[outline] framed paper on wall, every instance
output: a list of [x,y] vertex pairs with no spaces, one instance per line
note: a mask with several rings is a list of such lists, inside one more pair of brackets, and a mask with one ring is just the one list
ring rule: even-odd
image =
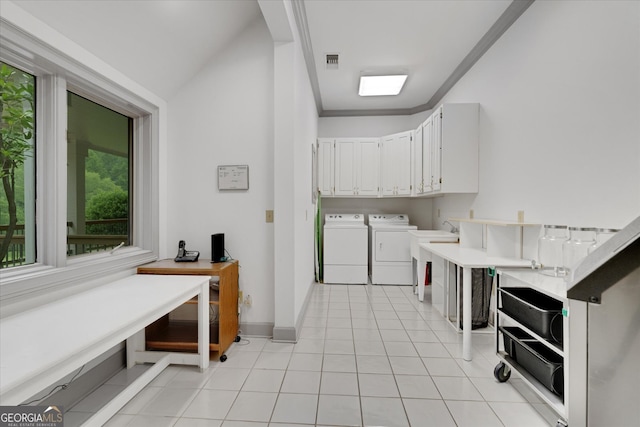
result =
[[249,190],[249,169],[248,165],[220,165],[218,168],[218,190]]

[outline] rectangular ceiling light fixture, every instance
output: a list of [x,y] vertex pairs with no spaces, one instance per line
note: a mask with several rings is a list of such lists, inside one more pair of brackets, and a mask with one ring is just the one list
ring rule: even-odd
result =
[[398,95],[400,92],[407,78],[407,75],[378,75],[374,76],[368,75],[370,76],[361,76],[358,95],[363,96],[377,96]]

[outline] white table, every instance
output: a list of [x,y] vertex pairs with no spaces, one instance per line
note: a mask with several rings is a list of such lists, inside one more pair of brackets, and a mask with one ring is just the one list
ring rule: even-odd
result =
[[412,258],[416,260],[416,265],[414,281],[417,277],[417,289],[413,292],[418,294],[418,299],[421,303],[424,299],[425,283],[425,267],[427,262],[431,261],[429,253],[420,250],[420,244],[425,243],[438,242],[457,243],[459,238],[457,234],[452,233],[441,230],[408,230],[410,237],[410,246]]
[[428,253],[421,256],[421,259],[429,259],[432,253],[446,260],[453,262],[463,269],[463,288],[462,305],[463,327],[462,333],[463,337],[463,360],[472,361],[472,318],[472,273],[472,268],[501,267],[526,267],[532,265],[530,260],[489,256],[484,251],[477,249],[460,247],[460,244],[444,243],[420,243],[420,250]]
[[[4,319],[0,320],[0,405],[17,405],[75,371],[122,341],[127,340],[127,363],[129,367],[136,363],[154,362],[156,364],[87,422],[88,425],[104,423],[131,398],[171,363],[194,364],[204,371],[209,365],[209,337],[208,316],[209,276],[171,276],[133,275],[24,312]],[[196,296],[198,296],[198,354],[150,352],[144,350],[144,327]]]

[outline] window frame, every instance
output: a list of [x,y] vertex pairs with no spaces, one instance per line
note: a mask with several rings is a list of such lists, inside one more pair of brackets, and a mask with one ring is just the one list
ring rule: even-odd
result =
[[[50,45],[9,21],[3,15],[0,19],[0,42],[4,48],[0,52],[0,60],[26,71],[36,76],[36,209],[36,263],[3,269],[0,279],[0,318],[58,295],[73,293],[99,282],[109,275],[128,274],[137,266],[157,259],[159,252],[159,176],[160,116],[164,114],[163,101],[132,90],[97,70],[106,70],[120,82],[133,83],[86,51],[80,53],[96,60],[89,65]],[[67,89],[133,119],[132,190],[131,246],[121,248],[114,252],[108,251],[67,258],[66,202],[67,198],[66,136],[67,118]],[[74,44],[72,51],[77,52],[80,48]]]

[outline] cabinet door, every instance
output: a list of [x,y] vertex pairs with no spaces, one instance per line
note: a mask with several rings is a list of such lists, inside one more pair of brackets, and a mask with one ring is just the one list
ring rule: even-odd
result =
[[388,196],[395,195],[395,191],[396,183],[395,174],[396,152],[394,142],[395,144],[395,137],[393,136],[386,137],[382,139],[380,152],[381,158],[381,176],[382,196]]
[[444,193],[478,193],[478,169],[479,165],[478,146],[479,104],[444,104],[435,110],[434,117],[434,137],[439,145],[440,150],[436,165],[440,168],[435,175],[439,177],[438,183],[441,187],[437,190]]
[[411,144],[412,132],[409,131],[399,135],[396,137],[395,146],[395,151],[396,151],[394,163],[395,171],[396,195],[411,195]]
[[334,169],[335,165],[334,158],[334,146],[335,144],[333,139],[318,139],[318,146],[317,166],[318,174],[318,190],[321,192],[322,196],[332,196],[334,193]]
[[393,135],[383,138],[381,145],[381,167],[382,195],[410,195],[411,191],[411,143],[412,131],[402,133]]
[[356,182],[355,180],[356,148],[357,142],[354,140],[336,140],[335,147],[335,195],[342,196],[351,196],[355,195]]
[[442,181],[441,167],[442,163],[442,108],[439,108],[433,116],[433,129],[432,133],[433,139],[432,143],[433,151],[432,165],[433,171],[432,170],[433,181],[432,186],[434,191],[440,190]]
[[414,143],[413,168],[414,174],[413,183],[413,187],[415,190],[415,194],[420,194],[424,193],[423,167],[423,126],[421,125],[414,131]]
[[379,192],[379,171],[380,167],[379,160],[379,140],[371,140],[369,141],[359,141],[356,147],[356,195],[363,196],[378,196]]
[[433,155],[433,122],[431,116],[423,125],[423,134],[422,157],[422,178],[424,182],[424,186],[423,193],[429,193],[433,191],[433,177],[432,173],[433,169],[432,161]]

